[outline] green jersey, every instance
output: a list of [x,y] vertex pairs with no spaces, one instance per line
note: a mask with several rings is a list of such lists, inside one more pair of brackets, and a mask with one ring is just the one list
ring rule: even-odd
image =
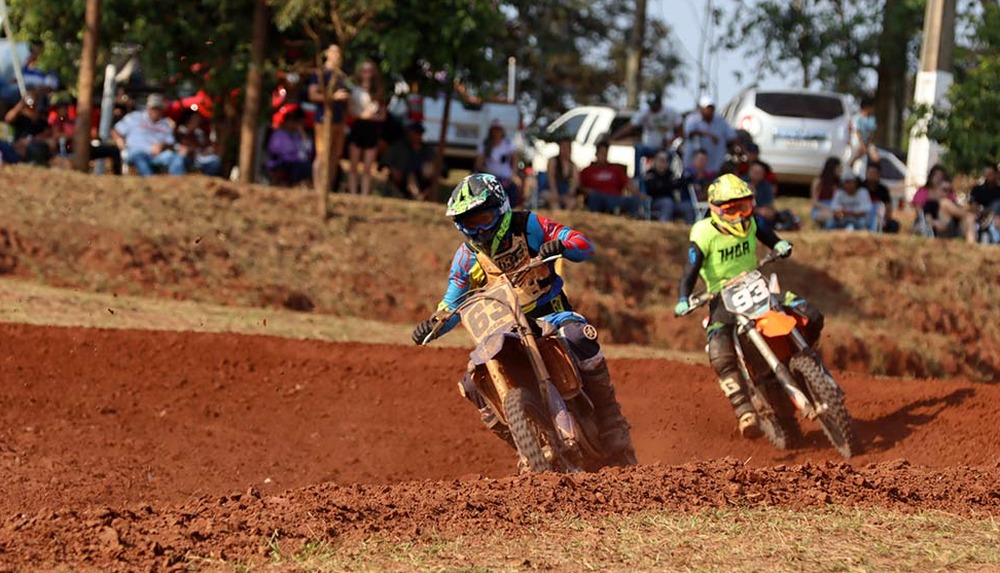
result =
[[[709,217],[694,223],[690,233],[690,241],[699,248],[703,257],[699,273],[706,285],[708,292],[715,293],[719,292],[726,281],[740,274],[755,269],[757,264],[757,224],[755,219],[751,219],[751,223],[746,237],[739,237],[718,231]],[[696,254],[692,252],[692,265]]]

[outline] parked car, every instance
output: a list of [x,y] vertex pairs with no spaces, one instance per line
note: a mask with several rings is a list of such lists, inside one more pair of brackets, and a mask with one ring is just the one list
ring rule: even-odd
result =
[[[572,160],[581,169],[593,163],[596,152],[596,143],[599,139],[612,133],[630,121],[634,112],[621,112],[609,107],[599,106],[584,106],[568,111],[548,125],[535,141],[532,150],[532,168],[537,173],[546,171],[549,159],[558,154],[558,144],[553,141],[557,137],[567,137],[573,140]],[[634,156],[633,139],[615,141],[609,148],[609,162],[625,165],[629,176],[634,176]]]
[[849,98],[843,94],[795,89],[768,89],[750,88],[733,97],[723,109],[722,116],[736,129],[745,130],[760,147],[762,158],[769,163],[782,181],[804,184],[818,175],[827,157],[838,157],[846,162],[851,156],[851,110]]

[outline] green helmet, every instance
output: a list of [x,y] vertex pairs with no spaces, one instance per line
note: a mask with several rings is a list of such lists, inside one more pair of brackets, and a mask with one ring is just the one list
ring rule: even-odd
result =
[[478,173],[465,177],[453,190],[447,205],[446,216],[451,217],[458,229],[476,244],[492,253],[509,226],[511,211],[509,200],[501,183],[494,175]]

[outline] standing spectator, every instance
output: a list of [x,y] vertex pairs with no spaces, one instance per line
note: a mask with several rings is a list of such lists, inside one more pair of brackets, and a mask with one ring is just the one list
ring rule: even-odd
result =
[[290,185],[295,185],[309,181],[312,173],[312,165],[313,147],[304,127],[306,116],[301,108],[296,108],[283,116],[282,123],[277,130],[273,131],[267,145],[268,156],[266,166],[270,173],[271,180],[279,184]]
[[395,142],[389,149],[385,158],[385,163],[389,169],[389,180],[404,197],[425,201],[431,199],[436,185],[434,174],[435,153],[433,147],[424,143],[423,138],[425,132],[423,124],[414,122],[407,126],[405,137]]
[[841,186],[842,165],[840,159],[835,157],[828,157],[818,178],[813,180],[810,191],[811,211],[811,219],[822,228],[833,215],[833,211],[830,207],[835,193]]
[[117,146],[126,152],[128,164],[133,165],[140,176],[146,177],[152,175],[155,167],[164,167],[170,175],[182,175],[186,172],[184,156],[175,150],[176,142],[173,123],[164,114],[164,97],[159,94],[149,94],[145,109],[131,112],[115,125],[112,133]]
[[355,194],[359,192],[357,167],[360,162],[363,168],[360,191],[362,195],[370,195],[372,190],[372,166],[375,162],[378,151],[377,147],[381,129],[386,119],[385,93],[380,73],[373,61],[365,61],[358,66],[354,86],[349,100],[351,113],[355,118],[349,138],[349,150],[350,170],[348,174],[348,188],[351,193]]
[[673,220],[676,215],[680,215],[687,224],[693,224],[695,220],[695,209],[689,195],[688,187],[680,181],[676,180],[670,168],[669,154],[662,150],[655,155],[652,168],[644,175],[646,191],[651,200],[651,210],[656,219],[662,222]]
[[699,99],[699,111],[691,114],[684,123],[684,131],[687,147],[685,164],[691,163],[695,150],[700,149],[705,151],[708,156],[708,170],[718,173],[724,162],[728,147],[738,145],[738,136],[735,130],[727,123],[725,119],[715,113],[715,101],[709,96],[705,95]]
[[191,167],[196,171],[209,176],[219,176],[222,171],[222,161],[218,154],[210,132],[211,128],[206,128],[204,118],[194,110],[188,109],[181,115],[181,122],[177,129],[176,136],[180,145],[179,152],[185,159],[186,166]]
[[39,92],[33,88],[6,113],[5,120],[12,127],[14,134],[14,148],[21,160],[38,165],[47,166],[56,149],[56,141],[43,108],[44,103],[40,98]]
[[629,124],[623,126],[611,135],[611,142],[616,141],[632,135],[638,130],[642,130],[642,137],[641,142],[635,144],[635,166],[634,171],[636,180],[640,182],[640,188],[645,194],[644,167],[644,159],[654,157],[659,151],[668,149],[678,134],[681,122],[679,114],[671,108],[664,106],[660,95],[654,95],[649,99],[647,108],[633,115]]
[[[342,68],[342,52],[338,44],[330,44],[324,53],[324,63],[321,71],[324,89],[320,84],[320,73],[313,74],[308,83],[307,96],[308,101],[316,105],[315,122],[315,147],[317,159],[325,154],[328,161],[331,185],[336,186],[346,138],[346,122],[348,111],[348,102],[352,96],[347,84],[347,77]],[[329,137],[323,126],[325,113],[323,105],[329,102],[332,113]],[[318,161],[314,165],[313,177],[317,177]]]
[[860,112],[852,119],[852,142],[853,154],[848,166],[853,166],[857,160],[867,155],[870,163],[878,160],[878,153],[875,147],[874,138],[877,127],[877,121],[875,115],[875,98],[870,95],[866,95],[860,99]]
[[883,233],[899,233],[899,222],[894,218],[892,197],[890,191],[881,181],[881,164],[877,162],[869,162],[866,168],[865,179],[863,186],[868,190],[873,206],[872,231],[880,228]]
[[609,140],[603,139],[596,143],[596,157],[594,162],[589,166],[583,169],[580,174],[580,185],[586,196],[586,206],[588,210],[603,213],[625,213],[638,217],[642,204],[638,197],[625,195],[632,191],[633,182],[628,176],[624,165],[608,163]]
[[868,229],[870,225],[870,217],[872,210],[872,203],[867,189],[861,186],[853,170],[847,170],[842,180],[842,188],[835,191],[830,207],[833,215],[824,222],[824,228],[828,230],[836,229],[859,230]]
[[555,209],[574,209],[577,205],[577,196],[579,192],[579,184],[580,172],[571,159],[573,139],[565,138],[558,141],[559,151],[557,155],[549,159],[544,179],[545,188],[544,197],[549,206]]
[[971,203],[981,208],[990,210],[995,214],[1000,215],[1000,175],[998,171],[996,163],[989,161],[983,165],[983,178],[982,182],[974,187],[971,192],[970,199]]
[[491,124],[486,137],[478,146],[475,167],[476,171],[493,175],[499,179],[509,198],[512,207],[520,205],[521,200],[519,189],[514,179],[517,169],[517,149],[514,143],[507,137],[504,129],[499,120],[494,120]]
[[767,179],[767,167],[760,161],[752,163],[744,179],[753,192],[755,201],[754,213],[762,227],[766,229],[773,229],[777,216],[775,205],[775,193],[771,184]]
[[685,169],[683,173],[682,180],[684,184],[688,185],[699,203],[707,200],[707,191],[708,187],[715,179],[717,175],[709,166],[709,158],[708,153],[704,150],[699,149],[694,152],[691,162]]

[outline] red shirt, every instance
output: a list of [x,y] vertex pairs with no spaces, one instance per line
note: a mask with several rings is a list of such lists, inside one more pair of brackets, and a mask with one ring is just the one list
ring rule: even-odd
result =
[[585,189],[593,190],[607,194],[620,196],[629,183],[629,179],[624,165],[607,163],[602,165],[594,163],[582,170],[580,174],[580,186]]

